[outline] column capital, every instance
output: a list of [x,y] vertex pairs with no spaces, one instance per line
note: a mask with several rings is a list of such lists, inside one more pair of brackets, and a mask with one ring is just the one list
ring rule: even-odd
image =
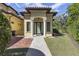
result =
[[33,21],[34,19],[34,17],[29,18]]

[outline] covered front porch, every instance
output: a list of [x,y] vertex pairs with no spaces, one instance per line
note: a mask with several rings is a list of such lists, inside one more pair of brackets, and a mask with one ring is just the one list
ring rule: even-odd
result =
[[32,16],[31,20],[24,20],[24,37],[26,37],[27,39],[27,37],[40,36],[44,36],[44,38],[47,34],[48,32],[51,36],[52,34],[52,22],[51,21],[47,21],[46,17],[37,17],[33,18]]

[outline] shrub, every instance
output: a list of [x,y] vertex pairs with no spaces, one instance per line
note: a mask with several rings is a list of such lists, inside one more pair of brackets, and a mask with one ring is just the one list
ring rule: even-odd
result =
[[9,22],[7,18],[3,15],[1,11],[0,12],[0,55],[2,55],[5,50],[9,40],[10,40],[11,34],[11,30]]

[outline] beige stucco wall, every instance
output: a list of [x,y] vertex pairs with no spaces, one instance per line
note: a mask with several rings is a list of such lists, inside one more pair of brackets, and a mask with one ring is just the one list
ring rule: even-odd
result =
[[[17,18],[17,17],[10,14],[5,14],[4,12],[4,14],[7,18],[9,21],[11,26],[11,30],[16,32],[16,35],[24,35],[24,21],[19,18]],[[13,22],[13,23],[12,24],[12,22]]]
[[[26,35],[27,37],[31,37],[31,26],[30,27],[30,31],[28,33],[27,30],[27,22],[26,23]],[[28,22],[30,22],[31,25],[31,20],[30,19]]]
[[51,36],[53,35],[49,32],[47,32],[46,35],[46,37]]
[[32,37],[31,34],[31,32],[26,32],[26,36],[27,38]]

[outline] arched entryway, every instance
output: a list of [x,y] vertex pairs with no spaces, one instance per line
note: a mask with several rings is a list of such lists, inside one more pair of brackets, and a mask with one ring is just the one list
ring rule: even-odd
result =
[[33,34],[36,35],[43,35],[44,34],[43,30],[44,32],[43,27],[44,29],[43,22],[43,18],[37,17],[38,18],[34,18],[33,23]]

